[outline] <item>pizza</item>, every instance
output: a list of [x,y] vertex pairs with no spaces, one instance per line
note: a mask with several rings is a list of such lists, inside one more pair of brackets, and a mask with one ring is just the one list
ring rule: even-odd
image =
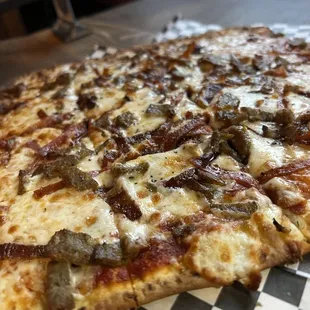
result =
[[310,145],[310,47],[300,39],[290,40],[263,27],[252,28],[231,28],[194,37],[118,51],[101,59],[88,59],[80,63],[62,65],[21,77],[0,92],[0,308],[8,310],[33,309],[68,310],[130,309],[169,295],[197,288],[227,286],[236,281],[251,289],[257,289],[261,280],[260,272],[268,267],[302,260],[302,255],[310,251]]

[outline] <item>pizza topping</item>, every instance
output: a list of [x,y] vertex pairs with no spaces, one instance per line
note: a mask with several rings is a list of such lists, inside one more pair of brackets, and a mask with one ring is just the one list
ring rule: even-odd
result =
[[251,143],[250,138],[247,132],[246,128],[245,128],[241,126],[232,126],[227,129],[227,132],[233,136],[227,140],[228,142],[237,153],[240,157],[242,162],[246,164],[248,160],[250,153],[250,149]]
[[119,243],[115,243],[113,244],[101,244],[103,245],[98,244],[94,247],[94,251],[92,255],[92,262],[96,264],[107,266],[110,266],[114,267],[120,265],[123,261],[123,256],[122,249]]
[[129,175],[135,174],[139,174],[139,173],[143,174],[146,173],[150,166],[148,162],[142,162],[135,165],[131,165],[119,163],[114,164],[111,169],[112,173],[113,173],[118,176],[120,175],[127,174],[131,174]]
[[116,126],[120,127],[127,128],[136,123],[137,119],[135,115],[131,112],[127,111],[128,112],[125,112],[116,117],[115,122]]
[[65,129],[63,133],[50,142],[44,146],[40,148],[39,153],[43,157],[55,151],[57,151],[63,146],[68,144],[72,145],[76,144],[79,140],[87,134],[87,128],[85,124],[83,123],[79,123],[81,124],[75,124],[71,125],[66,129]]
[[75,167],[68,167],[66,171],[62,171],[62,174],[59,176],[62,178],[70,185],[79,191],[90,190],[96,191],[98,188],[98,184],[92,177],[89,173],[82,171],[79,169]]
[[61,74],[57,76],[55,83],[57,85],[69,85],[73,79],[73,75],[71,73],[65,72],[67,73],[61,73]]
[[268,56],[270,55],[259,55],[255,54],[253,60],[253,64],[258,70],[265,71],[269,69],[271,65],[274,60],[273,57]]
[[21,134],[22,135],[26,135],[30,134],[34,132],[38,129],[52,127],[56,127],[56,125],[60,124],[65,120],[71,119],[72,115],[68,113],[65,114],[56,114],[48,116],[47,116],[38,122],[25,129]]
[[42,90],[47,91],[55,89],[58,86],[68,86],[71,82],[73,79],[73,78],[72,74],[68,73],[61,73],[61,74],[57,76],[56,80],[52,82],[46,82],[42,88]]
[[239,220],[243,220],[251,218],[252,214],[256,212],[258,210],[258,206],[256,201],[243,201],[245,202],[235,203],[214,203],[210,205],[210,209],[212,213],[213,213],[217,216]]
[[67,88],[66,86],[62,88],[57,91],[52,95],[51,99],[58,100],[56,99],[61,99],[68,95],[68,86]]
[[94,122],[94,126],[105,129],[109,129],[111,128],[113,124],[112,120],[108,114],[107,113],[103,113],[100,118],[99,118]]
[[12,138],[4,139],[0,139],[0,150],[4,151],[1,153],[0,162],[1,165],[7,165],[9,162],[11,155],[12,150],[15,148],[16,144],[16,138],[14,137],[10,137]]
[[21,83],[19,83],[10,88],[5,89],[0,92],[0,99],[5,98],[10,98],[10,99],[14,98],[18,98],[20,97],[22,93],[26,88],[25,84]]
[[275,68],[269,70],[264,73],[264,74],[276,77],[286,78],[287,76],[287,72],[284,66],[282,65],[280,65]]
[[70,266],[68,262],[49,262],[47,269],[46,292],[45,290],[48,307],[51,310],[71,310],[75,308],[75,303],[73,295],[73,287],[72,289]]
[[95,241],[88,234],[82,233],[76,233],[66,229],[64,229],[55,233],[52,237],[48,243],[46,247],[46,255],[54,260],[59,261],[67,261],[73,264],[77,265],[81,265],[88,264],[91,260],[92,255],[95,244]]
[[288,41],[289,46],[295,48],[295,47],[299,47],[299,48],[303,49],[307,47],[307,44],[304,39],[300,38],[293,38]]
[[[232,55],[231,58],[231,64],[235,69],[241,73],[245,73],[249,74],[254,73],[254,70],[251,64],[244,63],[243,60],[238,58],[234,55]],[[244,59],[245,61],[248,59]]]
[[28,259],[35,258],[44,257],[45,253],[45,247],[36,245],[37,246],[31,245],[27,245],[11,243],[7,243],[3,244],[0,244],[0,260],[9,259],[19,258],[24,259]]
[[150,104],[146,111],[146,114],[152,116],[164,116],[171,117],[175,115],[175,109],[169,104]]
[[262,172],[258,178],[258,181],[262,184],[266,183],[268,181],[273,178],[278,177],[285,176],[291,174],[291,173],[299,171],[306,168],[310,167],[310,162],[309,158],[304,160],[296,160],[280,167],[274,168],[269,170],[265,172]]
[[39,199],[47,195],[49,195],[57,191],[66,187],[67,186],[66,182],[62,180],[62,181],[57,182],[52,184],[50,184],[44,187],[42,187],[34,191],[33,196],[35,199]]
[[204,119],[198,118],[194,118],[194,119],[182,121],[177,125],[171,128],[162,139],[163,141],[162,147],[163,151],[168,151],[172,149],[177,147],[178,143],[181,138],[192,130],[201,126],[205,125],[205,123]]
[[278,124],[289,124],[294,122],[294,116],[293,112],[289,109],[281,109],[281,110],[276,111],[274,121]]
[[133,221],[139,219],[142,215],[140,208],[135,200],[123,189],[115,187],[116,188],[111,189],[107,194],[106,202],[111,206],[112,210],[116,213],[120,213],[125,215],[129,220]]
[[241,110],[246,116],[246,119],[252,122],[259,121],[264,121],[269,122],[273,121],[275,116],[274,113],[266,111],[253,108],[246,107],[242,107]]
[[218,102],[217,100],[216,106],[220,109],[237,109],[239,105],[240,101],[239,98],[234,95],[230,93],[224,93],[224,94],[220,96]]
[[206,197],[210,199],[214,196],[216,189],[211,184],[219,184],[223,185],[224,181],[217,177],[215,179],[212,175],[203,174],[193,168],[187,170],[179,175],[168,180],[162,184],[166,187],[186,187],[194,191],[199,192],[206,196]]
[[91,94],[80,94],[78,98],[77,104],[81,111],[82,110],[86,109],[89,110],[95,108],[96,104],[97,97],[95,95]]
[[26,192],[25,185],[29,180],[28,178],[29,178],[28,172],[25,170],[20,170],[18,176],[19,183],[18,184],[18,190],[17,194],[19,195],[23,195]]
[[252,78],[252,77],[247,79],[246,82],[248,84],[252,85],[251,93],[255,93],[272,94],[277,90],[277,86],[273,78],[269,76],[263,76],[260,76]]
[[169,180],[164,182],[163,185],[166,187],[181,187],[185,186],[192,181],[195,177],[196,170],[194,168],[190,168],[192,169],[189,169],[175,177],[170,178]]
[[73,155],[66,155],[68,156],[63,156],[54,161],[43,163],[38,166],[34,172],[33,175],[35,175],[43,173],[44,176],[48,179],[58,177],[64,174],[67,168],[70,167],[74,166],[78,163],[79,159],[77,156]]
[[10,103],[8,99],[4,99],[3,102],[0,102],[0,115],[5,115],[9,113],[9,112],[17,109],[25,105],[25,103],[23,102]]
[[238,184],[246,188],[250,188],[252,187],[256,188],[260,191],[263,192],[263,191],[259,183],[253,177],[246,173],[237,171],[230,171],[219,168],[212,165],[205,165],[203,160],[201,158],[197,158],[192,160],[193,164],[199,169],[212,175],[214,179],[219,178],[225,179],[229,179],[233,180]]
[[278,231],[284,233],[289,233],[290,231],[291,230],[283,226],[275,219],[273,219],[273,223],[277,230]]
[[207,86],[202,88],[198,96],[198,98],[201,98],[205,102],[209,104],[212,101],[216,94],[220,92],[223,87],[223,86],[219,84],[209,83]]
[[109,164],[113,163],[119,156],[119,152],[116,150],[112,150],[108,151],[105,151],[104,155],[103,156],[100,161],[101,165],[101,168],[105,170],[108,168]]

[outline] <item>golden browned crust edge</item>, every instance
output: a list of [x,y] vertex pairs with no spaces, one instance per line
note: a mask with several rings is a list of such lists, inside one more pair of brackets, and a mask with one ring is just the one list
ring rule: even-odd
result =
[[81,303],[77,303],[77,309],[85,307],[85,309],[90,310],[123,310],[137,307],[136,298],[130,280],[119,283],[114,283],[107,286],[100,286],[95,289],[88,295],[84,297]]
[[152,301],[190,290],[218,286],[206,280],[200,276],[200,275],[189,270],[183,266],[176,264],[167,266],[157,269],[153,272],[148,273],[141,278],[137,278],[133,279],[133,286],[137,299],[139,306],[143,305]]

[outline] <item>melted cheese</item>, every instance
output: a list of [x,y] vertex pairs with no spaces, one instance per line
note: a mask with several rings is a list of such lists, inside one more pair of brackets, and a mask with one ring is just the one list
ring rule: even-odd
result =
[[126,93],[122,91],[115,89],[108,89],[96,88],[93,90],[89,90],[91,94],[96,96],[96,109],[94,109],[86,110],[85,113],[88,118],[97,118],[103,114],[103,113],[112,109],[118,106],[123,98],[125,97]]
[[13,260],[0,261],[0,309],[11,310],[39,310],[43,309],[44,299],[44,281],[46,273],[46,260],[17,261]]
[[251,132],[250,131],[251,143],[251,147],[250,152],[249,163],[250,173],[256,177],[262,172],[270,169],[276,167],[281,166],[283,163],[286,155],[285,148],[281,145],[274,144],[274,140],[272,139],[264,138]]
[[[288,242],[295,241],[303,242],[304,238],[297,228],[283,215],[281,209],[271,204],[270,200],[260,194],[256,191],[255,195],[258,200],[259,210],[252,216],[250,220],[240,224],[234,223],[224,223],[217,228],[206,232],[198,232],[190,242],[191,246],[185,257],[186,264],[192,269],[202,275],[208,280],[215,281],[219,284],[224,285],[228,285],[238,280],[245,284],[252,284],[251,277],[253,273],[258,272],[271,265],[278,264],[286,260],[290,253],[284,245]],[[273,224],[274,219],[289,230],[289,233],[284,234],[278,232]],[[208,218],[209,224],[211,227],[212,218]],[[254,195],[252,188],[250,197]]]
[[230,93],[239,98],[240,102],[239,107],[242,108],[242,107],[257,108],[257,101],[263,100],[263,103],[259,106],[261,110],[272,112],[276,111],[278,108],[278,98],[273,98],[272,96],[252,91],[252,87],[248,86],[239,86],[241,87],[233,88],[225,88],[223,89],[223,93]]
[[310,69],[310,65],[308,64],[302,64],[298,66],[296,66],[294,67],[294,71],[289,73],[289,74],[286,80],[287,80],[287,82],[293,85],[299,86],[300,87],[307,91],[309,91],[310,89],[310,79],[309,75]]
[[123,175],[117,180],[118,186],[122,187],[138,205],[142,213],[142,217],[133,223],[123,216],[118,216],[118,227],[121,234],[130,237],[133,243],[137,243],[141,246],[152,237],[155,238],[165,238],[156,228],[162,220],[175,218],[192,214],[202,209],[205,204],[204,198],[194,192],[187,189],[171,189],[158,186],[158,192],[154,193],[150,192],[148,188],[148,183],[156,184],[168,179],[181,173],[192,166],[188,159],[199,156],[203,153],[200,146],[189,144],[170,152],[142,156],[127,163],[129,165],[135,165],[142,162],[148,162],[150,166],[147,172],[143,175],[139,174],[135,177]]
[[296,116],[300,114],[305,112],[305,111],[309,110],[310,106],[310,99],[304,96],[302,96],[292,93],[290,93],[287,97],[288,102],[289,100],[291,110],[293,111]]
[[120,108],[113,111],[110,117],[114,118],[123,113],[129,111],[133,113],[138,120],[126,130],[127,135],[131,136],[137,133],[145,132],[156,128],[165,121],[165,117],[160,116],[156,117],[152,116],[153,117],[149,117],[145,113],[150,103],[156,103],[162,99],[162,97],[156,94],[148,88],[143,88],[145,89],[138,90],[134,95],[131,101],[128,102]]
[[215,160],[212,161],[212,164],[217,166],[225,170],[235,171],[239,171],[240,170],[240,166],[238,162],[231,157],[226,155],[218,155]]
[[35,200],[32,195],[32,191],[16,197],[15,201],[10,207],[7,217],[7,221],[4,225],[0,227],[0,242],[14,242],[26,244],[47,244],[50,239],[55,232],[65,228],[77,232],[83,232],[87,233],[101,242],[111,242],[118,237],[118,233],[110,208],[102,199],[98,198],[93,194],[85,192],[78,193],[73,190],[63,189],[51,195],[45,196],[39,200]]

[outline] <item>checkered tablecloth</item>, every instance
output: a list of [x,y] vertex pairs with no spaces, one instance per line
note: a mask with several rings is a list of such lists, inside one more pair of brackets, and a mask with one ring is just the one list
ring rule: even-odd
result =
[[139,308],[139,310],[221,310],[294,310],[310,310],[310,254],[307,254],[301,263],[285,267],[276,267],[262,272],[262,281],[257,291],[252,291],[245,289],[242,285],[237,283],[229,287],[219,288],[210,288],[191,291],[159,300]]
[[[258,291],[250,291],[244,288],[242,285],[237,283],[229,287],[219,288],[212,288],[196,290],[168,297],[151,303],[139,308],[139,310],[243,310],[310,310],[310,254],[304,256],[303,261],[293,265],[277,267],[267,270],[262,273],[263,278]],[[205,25],[195,21],[188,20],[184,20],[178,15],[174,20],[164,27],[162,32],[154,35],[153,42],[161,42],[177,38],[201,34],[210,30],[220,30],[222,27],[218,25]],[[310,42],[310,25],[298,25],[293,26],[285,24],[266,25],[277,33],[282,33],[291,38],[303,38],[305,41]],[[113,48],[99,48],[91,57],[100,58],[107,54],[113,54],[117,50]],[[261,26],[261,24],[255,24],[254,26]]]
[[[161,42],[176,38],[202,34],[208,31],[213,30],[219,30],[223,28],[219,25],[213,24],[203,24],[195,21],[183,19],[181,16],[176,16],[170,23],[165,26],[162,31],[154,36],[154,42]],[[279,23],[276,23],[271,25],[267,25],[270,29],[276,33],[282,33],[291,38],[302,38],[309,42],[310,42],[310,25],[291,25]],[[262,24],[254,24],[250,26],[267,26]]]

